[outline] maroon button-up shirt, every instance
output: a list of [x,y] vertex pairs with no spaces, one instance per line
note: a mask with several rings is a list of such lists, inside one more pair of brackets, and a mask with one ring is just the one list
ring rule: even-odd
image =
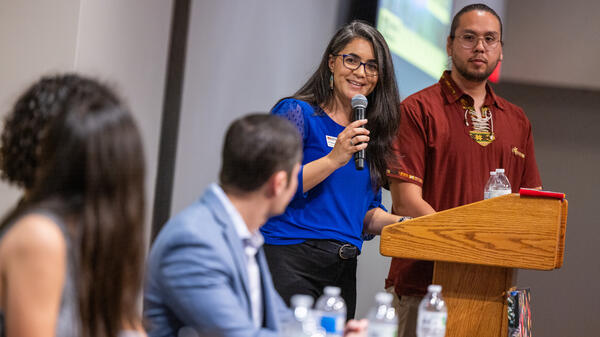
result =
[[[423,198],[437,211],[443,210],[482,200],[485,185],[489,177],[489,172],[502,167],[511,184],[514,193],[521,187],[540,187],[541,181],[535,158],[531,125],[521,108],[494,94],[490,86],[486,86],[487,93],[482,110],[492,114],[492,141],[485,145],[485,136],[473,131],[473,125],[468,110],[473,108],[473,99],[462,91],[451,78],[450,72],[446,70],[438,83],[410,96],[403,101],[401,107],[401,125],[388,164],[388,177],[413,183],[422,187]],[[394,286],[398,295],[422,295],[432,280],[433,262],[393,258],[385,287]]]

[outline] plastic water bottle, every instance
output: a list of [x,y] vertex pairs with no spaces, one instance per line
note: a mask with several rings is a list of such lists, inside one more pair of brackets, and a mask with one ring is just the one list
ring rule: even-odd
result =
[[506,175],[504,174],[505,170],[501,168],[497,168],[496,170],[497,184],[496,182],[495,195],[493,196],[500,196],[513,193],[512,192],[512,191],[510,183]]
[[311,336],[304,333],[304,329],[303,325],[305,320],[308,318],[314,301],[312,297],[308,295],[293,295],[291,298],[291,308],[293,313],[294,319],[286,324],[283,328],[283,335],[293,337],[306,337]]
[[489,199],[491,196],[492,189],[495,188],[496,180],[496,171],[490,171],[490,176],[484,188],[484,200]]
[[342,336],[346,319],[346,305],[343,299],[340,297],[341,289],[337,287],[329,286],[324,288],[324,294],[318,298],[315,308],[318,320],[326,332],[326,336]]
[[294,319],[283,327],[283,336],[290,337],[325,337],[325,331],[318,325],[311,308],[314,302],[313,297],[309,295],[298,294],[291,297],[291,303]]
[[421,302],[419,306],[417,324],[417,329],[416,333],[417,337],[444,337],[445,335],[447,316],[447,308],[441,294],[442,287],[439,285],[430,285],[428,288],[428,292]]
[[391,305],[393,298],[392,294],[385,292],[380,292],[375,295],[376,305],[368,313],[367,318],[369,322],[368,329],[368,337],[397,337],[398,321],[394,307]]
[[314,301],[313,297],[309,295],[303,295],[299,294],[291,297],[291,304],[294,317],[294,320],[290,322],[283,327],[283,336],[290,337],[325,337],[325,332],[317,323],[312,310],[312,306]]

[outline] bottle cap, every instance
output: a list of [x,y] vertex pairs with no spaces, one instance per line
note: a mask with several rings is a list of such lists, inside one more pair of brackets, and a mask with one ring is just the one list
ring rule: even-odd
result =
[[339,296],[341,292],[341,290],[339,287],[331,286],[326,286],[324,289],[324,294],[331,296]]
[[493,176],[497,174],[497,172],[495,171],[490,171],[490,176]]
[[291,303],[292,307],[300,307],[298,306],[307,307],[312,307],[314,300],[312,296],[303,294],[296,294],[291,297]]
[[430,292],[433,292],[440,293],[442,289],[442,286],[440,285],[433,284],[429,285],[427,289],[429,293]]
[[382,303],[389,304],[391,303],[393,299],[393,295],[391,293],[383,292],[378,292],[375,296],[375,301],[378,303]]
[[501,168],[496,169],[496,172],[499,173],[504,173],[505,171],[505,169]]

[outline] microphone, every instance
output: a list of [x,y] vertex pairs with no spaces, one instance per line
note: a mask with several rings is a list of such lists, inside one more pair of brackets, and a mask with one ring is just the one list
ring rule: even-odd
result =
[[[364,95],[358,94],[352,98],[351,103],[352,108],[354,113],[354,120],[365,119],[365,113],[368,102],[367,98]],[[365,162],[365,150],[363,149],[354,153],[355,166],[357,170],[363,170]]]

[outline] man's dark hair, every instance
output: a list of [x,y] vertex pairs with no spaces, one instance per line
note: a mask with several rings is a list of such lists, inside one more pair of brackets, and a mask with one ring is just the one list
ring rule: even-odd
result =
[[451,24],[450,35],[450,39],[454,39],[457,28],[459,24],[460,17],[464,14],[474,10],[483,11],[490,13],[495,16],[498,20],[500,27],[500,41],[502,41],[503,34],[502,33],[503,31],[501,18],[499,16],[493,9],[486,5],[481,3],[477,3],[475,4],[467,5],[460,10],[454,17]]
[[261,113],[263,114],[251,114],[235,120],[228,129],[225,138],[222,153],[222,164],[220,172],[220,182],[223,187],[230,188],[246,192],[254,191],[266,183],[273,173],[280,170],[285,170],[290,178],[294,166],[301,161],[302,153],[302,146],[299,132],[289,121],[277,116]]

